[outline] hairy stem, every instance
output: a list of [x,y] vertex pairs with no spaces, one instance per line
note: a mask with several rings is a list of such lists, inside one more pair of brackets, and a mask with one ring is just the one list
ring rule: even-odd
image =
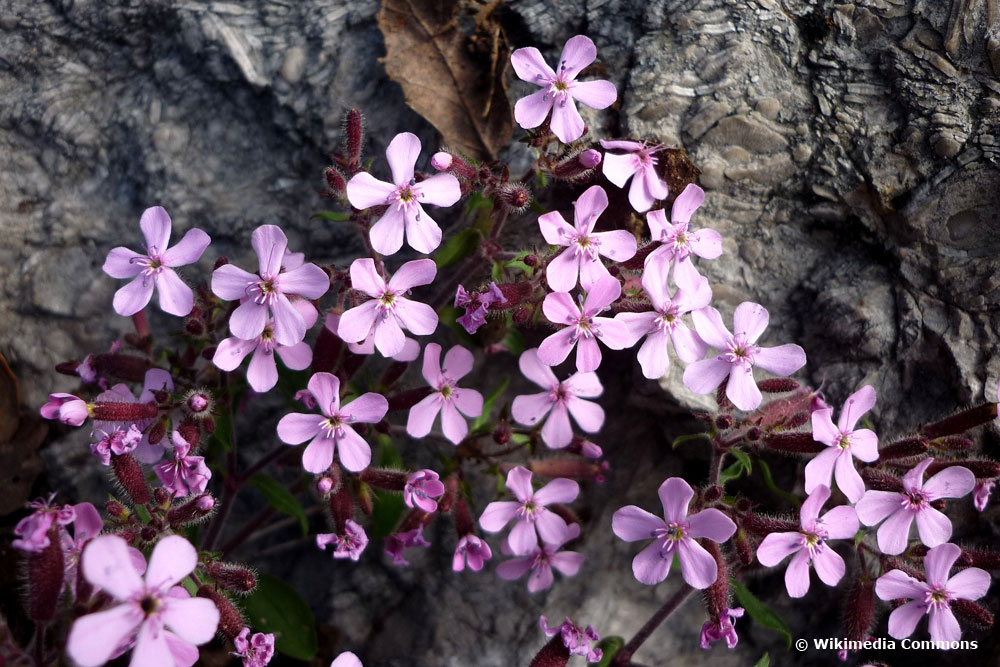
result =
[[646,623],[634,637],[616,654],[612,664],[616,667],[625,667],[629,665],[634,654],[664,620],[670,616],[695,590],[685,583]]

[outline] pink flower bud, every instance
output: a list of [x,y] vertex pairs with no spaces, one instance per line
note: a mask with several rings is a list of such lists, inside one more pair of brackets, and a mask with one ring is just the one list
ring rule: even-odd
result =
[[316,485],[317,492],[322,496],[325,496],[333,490],[334,484],[333,479],[328,476],[322,476],[317,480]]
[[452,154],[442,151],[434,154],[431,159],[431,164],[433,168],[439,171],[445,171],[451,168],[453,161]]
[[186,402],[187,409],[193,413],[201,413],[209,409],[211,405],[211,400],[209,396],[202,392],[198,392],[189,396]]
[[599,165],[602,160],[602,154],[598,151],[593,149],[589,149],[582,152],[579,157],[580,163],[583,166],[587,168],[593,168]]

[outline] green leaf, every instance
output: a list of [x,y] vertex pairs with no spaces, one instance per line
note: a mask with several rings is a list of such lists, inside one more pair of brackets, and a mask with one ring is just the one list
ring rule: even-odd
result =
[[434,255],[434,260],[438,269],[453,265],[471,255],[478,247],[482,238],[482,234],[477,228],[466,228],[459,232],[440,247]]
[[735,457],[739,462],[743,464],[745,470],[748,475],[752,472],[752,460],[749,455],[742,451],[737,449],[732,449],[728,452]]
[[140,504],[135,504],[134,509],[139,518],[143,524],[149,524],[151,520],[151,516],[145,506]]
[[523,334],[516,328],[509,329],[502,342],[511,354],[518,356],[527,348]]
[[495,390],[484,401],[481,415],[474,420],[470,430],[474,432],[490,423],[490,418],[492,410],[498,400],[507,388],[510,382],[510,376],[507,376]]
[[770,667],[769,653],[766,652],[754,666],[755,667]]
[[469,196],[465,214],[469,217],[473,217],[476,212],[483,210],[492,211],[493,206],[493,202],[492,198],[484,196],[478,192],[474,192]]
[[266,574],[260,574],[257,579],[257,587],[245,600],[245,610],[251,627],[256,631],[275,634],[276,638],[275,646],[278,651],[292,658],[300,660],[311,660],[316,656],[318,645],[314,616],[311,608],[294,589],[282,580]]
[[757,598],[738,580],[731,578],[730,585],[737,600],[755,622],[782,635],[786,641],[788,647],[790,648],[792,643],[792,637],[789,627],[777,614]]
[[302,506],[292,493],[285,488],[280,482],[266,475],[259,474],[250,479],[250,485],[260,491],[269,504],[280,512],[298,519],[304,536],[308,534],[308,524],[306,515]]
[[616,654],[624,647],[625,641],[622,637],[616,636],[606,636],[598,642],[597,647],[601,649],[603,653],[601,661],[597,663],[597,667],[609,667]]
[[768,465],[764,460],[758,458],[758,468],[761,472],[766,487],[777,496],[786,500],[797,507],[801,507],[801,502],[798,497],[782,489],[776,485],[773,479],[772,474]]
[[222,410],[219,414],[214,416],[215,429],[210,438],[209,443],[209,447],[221,447],[226,452],[232,451],[232,433],[233,429],[230,412],[227,410]]
[[710,440],[710,434],[706,432],[702,432],[698,433],[682,435],[675,438],[672,444],[672,448],[675,449],[681,444],[691,441],[701,439]]
[[340,222],[349,221],[352,215],[348,212],[342,212],[320,211],[312,215],[312,217],[333,222]]
[[745,470],[743,463],[741,461],[737,461],[732,464],[720,472],[719,480],[719,484],[723,486],[727,483],[736,479],[742,476]]

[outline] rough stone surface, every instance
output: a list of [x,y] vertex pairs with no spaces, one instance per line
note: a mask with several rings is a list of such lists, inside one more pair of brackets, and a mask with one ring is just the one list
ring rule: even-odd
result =
[[[757,300],[772,312],[765,344],[797,341],[810,355],[805,376],[837,403],[862,383],[873,383],[881,398],[874,417],[881,433],[898,432],[994,394],[1000,372],[1000,207],[1000,50],[997,0],[864,0],[839,4],[825,0],[559,0],[509,0],[498,11],[513,47],[536,45],[552,57],[568,37],[583,31],[595,40],[608,78],[619,86],[620,104],[587,120],[598,134],[646,137],[685,147],[702,169],[708,197],[694,224],[718,230],[726,239],[724,257],[701,266],[715,286],[716,303],[727,315],[742,300]],[[99,270],[106,252],[118,243],[138,247],[137,219],[144,207],[161,203],[174,217],[176,234],[196,225],[212,234],[214,252],[247,263],[249,232],[259,224],[278,222],[314,261],[340,262],[361,250],[360,239],[348,229],[314,221],[326,151],[339,143],[343,110],[354,106],[366,111],[369,155],[381,155],[388,140],[404,128],[434,147],[433,129],[403,105],[403,95],[377,62],[385,50],[374,20],[375,0],[93,2],[0,0],[0,349],[21,378],[25,403],[39,405],[47,392],[73,386],[49,371],[56,362],[105,348],[129,323],[105,317],[116,285]],[[608,395],[645,420],[618,413],[606,429],[620,441],[604,443],[615,471],[604,486],[589,490],[580,505],[588,565],[580,578],[559,582],[549,595],[528,596],[520,584],[499,584],[493,574],[452,576],[448,564],[454,537],[442,528],[433,548],[405,571],[381,565],[373,554],[359,566],[330,561],[305,545],[264,560],[307,594],[338,639],[330,650],[355,649],[371,666],[526,664],[541,643],[537,613],[594,623],[603,633],[630,636],[676,585],[675,577],[655,589],[638,585],[628,573],[634,547],[608,539],[611,513],[628,502],[655,508],[655,488],[667,474],[703,475],[698,451],[682,461],[667,444],[692,426],[678,418],[677,402],[694,405],[674,373],[664,380],[665,393],[633,371],[634,363],[623,353],[605,373]],[[739,650],[702,653],[695,642],[703,617],[694,599],[636,657],[645,664],[753,664],[764,650],[782,651],[780,664],[817,664],[813,658],[785,653],[771,632],[743,623]],[[778,603],[798,631],[837,625],[839,597],[815,590],[804,604]],[[70,437],[45,448],[50,467],[93,464]],[[186,275],[205,275],[216,255],[211,253]],[[507,372],[507,362],[491,362],[488,372]]]

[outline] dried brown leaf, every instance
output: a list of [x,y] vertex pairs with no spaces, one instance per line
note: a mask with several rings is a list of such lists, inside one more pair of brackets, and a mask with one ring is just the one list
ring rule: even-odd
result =
[[496,20],[487,12],[480,11],[475,17],[473,34],[468,34],[460,28],[460,0],[385,0],[376,18],[385,40],[387,54],[383,60],[388,75],[402,86],[408,105],[421,115],[441,133],[445,145],[473,157],[492,160],[511,139],[513,130],[512,112],[506,89],[506,75],[510,54],[505,35]]

